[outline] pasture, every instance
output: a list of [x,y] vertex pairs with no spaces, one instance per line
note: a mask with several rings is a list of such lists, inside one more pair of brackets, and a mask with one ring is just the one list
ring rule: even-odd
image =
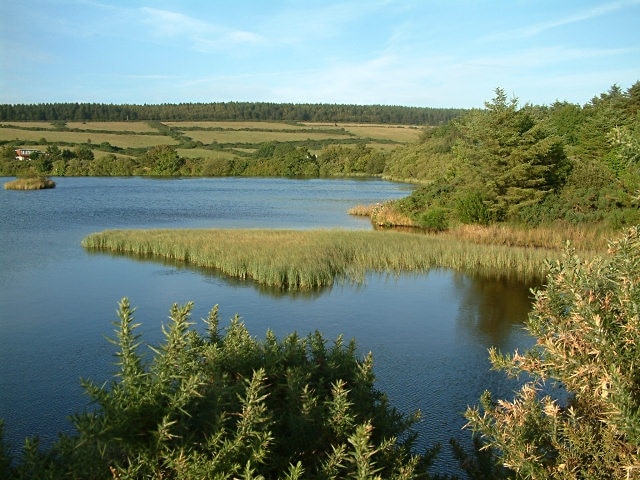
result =
[[122,132],[145,133],[150,133],[157,134],[158,130],[154,127],[150,126],[148,122],[140,121],[135,121],[131,122],[125,121],[117,122],[95,121],[89,122],[67,122],[66,125],[68,129],[77,130],[85,130],[90,131],[94,130],[106,132]]
[[71,148],[81,145],[91,145],[96,158],[113,152],[106,151],[101,145],[107,144],[121,150],[120,154],[137,155],[142,151],[160,145],[175,145],[181,157],[190,159],[215,160],[229,160],[252,153],[268,142],[289,142],[307,146],[311,152],[319,154],[326,146],[365,143],[375,150],[388,152],[399,146],[416,141],[419,137],[421,129],[415,126],[378,124],[257,121],[195,121],[173,122],[119,121],[72,121],[66,122],[62,128],[60,123],[39,121],[35,122],[9,122],[0,124],[0,144],[18,147],[27,147],[45,150],[48,145]]
[[13,127],[6,127],[4,126],[0,128],[0,143],[12,143],[17,146],[21,146],[26,143],[74,145],[84,144],[89,143],[97,145],[106,142],[114,146],[122,148],[142,148],[168,144],[177,144],[178,142],[170,136],[156,134],[152,135],[112,133],[86,131],[46,130],[30,130]]

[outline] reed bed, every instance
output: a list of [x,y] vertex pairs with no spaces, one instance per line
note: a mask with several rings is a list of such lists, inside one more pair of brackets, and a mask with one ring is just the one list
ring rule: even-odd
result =
[[35,190],[48,189],[55,188],[55,182],[49,178],[41,177],[28,177],[24,178],[19,178],[15,180],[4,183],[4,189],[9,190]]
[[227,229],[205,230],[180,229],[176,230],[110,230],[92,234],[83,239],[82,245],[87,249],[146,258],[175,261],[193,266],[215,269],[227,275],[241,279],[250,279],[265,285],[287,289],[311,289],[333,285],[337,281],[361,282],[368,272],[385,272],[396,274],[407,272],[426,272],[434,268],[446,268],[485,276],[510,278],[527,281],[536,281],[544,276],[546,269],[545,260],[557,257],[559,252],[550,250],[475,244],[444,237],[389,231],[311,230],[307,231],[255,229]]

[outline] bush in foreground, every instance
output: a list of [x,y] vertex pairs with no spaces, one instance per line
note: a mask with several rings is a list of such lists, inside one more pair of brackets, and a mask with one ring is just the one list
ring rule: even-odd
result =
[[[526,326],[538,341],[528,353],[503,356],[491,350],[491,362],[512,375],[525,374],[528,379],[512,401],[502,400],[494,401],[488,391],[482,398],[482,407],[467,410],[468,425],[483,437],[486,446],[498,452],[499,461],[511,470],[515,478],[540,479],[569,479],[640,478],[640,227],[635,227],[610,247],[611,257],[582,262],[572,251],[552,266],[545,289],[536,293],[534,307]],[[548,386],[562,386],[557,395],[551,395]]]
[[192,304],[172,306],[169,325],[163,326],[164,342],[153,348],[151,361],[139,353],[141,343],[130,303],[124,298],[120,303],[113,342],[117,346],[118,370],[111,382],[102,386],[87,380],[82,383],[95,406],[92,410],[75,415],[72,420],[78,433],[73,437],[62,436],[48,452],[39,451],[37,441],[28,441],[20,464],[10,469],[3,463],[6,475],[15,478],[62,478],[107,479],[160,478],[164,479],[295,478],[341,479],[350,478],[423,478],[435,451],[420,455],[411,453],[415,435],[409,430],[416,418],[403,416],[388,404],[384,395],[375,389],[371,354],[358,361],[355,342],[345,344],[340,336],[331,346],[318,332],[303,338],[293,333],[280,341],[269,331],[263,342],[252,338],[239,318],[235,316],[223,333],[219,330],[217,308],[212,309],[206,321],[206,335],[191,329],[190,315]]

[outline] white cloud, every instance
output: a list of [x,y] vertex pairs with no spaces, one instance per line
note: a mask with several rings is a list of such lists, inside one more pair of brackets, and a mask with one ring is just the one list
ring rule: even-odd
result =
[[141,7],[140,11],[142,15],[142,22],[150,27],[154,35],[159,38],[167,37],[176,38],[181,38],[187,41],[192,49],[199,52],[207,52],[226,49],[232,46],[249,45],[253,46],[265,43],[264,39],[256,33],[240,30],[235,30],[209,23],[181,13],[149,7]]
[[527,38],[539,35],[545,31],[563,26],[588,20],[602,16],[622,9],[636,5],[640,5],[640,0],[624,0],[604,4],[588,9],[566,17],[522,27],[488,36],[483,39],[489,41],[494,41],[517,38]]

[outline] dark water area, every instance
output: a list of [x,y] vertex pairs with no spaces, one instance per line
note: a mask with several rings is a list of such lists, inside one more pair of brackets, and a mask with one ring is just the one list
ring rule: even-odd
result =
[[342,284],[314,292],[287,293],[205,271],[156,262],[87,252],[79,245],[83,237],[92,232],[114,228],[322,228],[371,229],[368,220],[347,215],[349,207],[408,196],[411,186],[377,180],[310,180],[237,178],[160,180],[144,178],[56,178],[56,189],[37,191],[0,190],[0,417],[6,421],[6,440],[17,450],[26,436],[38,435],[45,446],[53,442],[58,431],[73,433],[67,416],[88,407],[79,382],[81,377],[104,382],[114,370],[114,347],[104,339],[113,335],[118,300],[126,296],[136,308],[136,321],[142,323],[143,340],[151,344],[161,341],[161,325],[167,321],[171,303],[194,301],[193,321],[199,322],[218,303],[222,325],[238,312],[253,335],[262,339],[268,328],[281,338],[295,330],[302,335],[319,329],[330,341],[342,333],[346,339],[354,338],[363,354],[372,350],[378,386],[402,412],[422,411],[422,420],[417,426],[421,449],[440,441],[444,447],[437,464],[440,471],[453,471],[454,465],[447,443],[452,436],[468,444],[470,433],[461,429],[465,422],[462,414],[468,405],[475,405],[484,389],[509,397],[515,386],[500,373],[489,371],[487,349],[493,345],[506,352],[527,347],[532,342],[521,326],[531,306],[529,285],[473,277],[446,270],[433,270],[426,274],[368,275],[364,285]]

